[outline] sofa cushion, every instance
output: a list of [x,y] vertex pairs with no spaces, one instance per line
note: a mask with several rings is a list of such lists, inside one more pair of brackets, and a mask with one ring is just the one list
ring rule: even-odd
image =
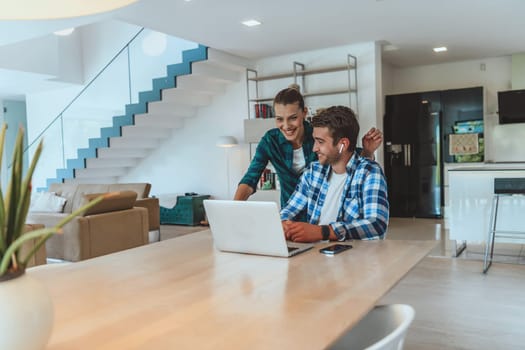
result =
[[116,184],[110,184],[107,192],[129,191],[135,191],[137,194],[137,199],[139,199],[148,198],[151,187],[151,184],[147,183],[118,183]]
[[151,184],[147,183],[128,183],[106,184],[86,184],[64,183],[51,183],[48,190],[57,194],[67,199],[64,209],[64,213],[70,213],[80,207],[84,202],[84,195],[87,194],[124,191],[133,191],[137,193],[137,198],[139,199],[148,198],[151,187]]
[[41,224],[47,227],[52,227],[56,225],[66,217],[69,215],[66,213],[60,213],[38,212],[29,212],[26,218],[26,224]]
[[73,200],[73,204],[71,210],[71,212],[75,211],[86,203],[84,196],[88,194],[100,194],[110,192],[108,188],[110,186],[106,184],[77,184],[77,188]]
[[95,205],[84,212],[83,216],[85,216],[102,213],[120,210],[131,209],[134,205],[137,197],[137,193],[133,191],[120,191],[122,192],[102,193],[84,194],[84,200],[83,205],[95,199],[101,195],[108,195],[103,200]]
[[66,202],[63,211],[66,213],[71,213],[73,202],[74,196],[76,192],[77,188],[77,184],[55,183],[51,183],[48,190],[55,193],[61,197],[66,198]]
[[35,211],[40,212],[48,212],[59,213],[63,212],[64,206],[66,202],[66,198],[57,195],[53,192],[34,192],[31,196],[31,200],[29,210],[31,212]]

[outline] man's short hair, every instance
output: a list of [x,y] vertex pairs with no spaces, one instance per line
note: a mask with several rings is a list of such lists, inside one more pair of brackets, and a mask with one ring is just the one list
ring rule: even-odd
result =
[[277,104],[287,105],[297,103],[302,111],[305,107],[304,99],[300,92],[298,88],[294,86],[295,87],[289,87],[279,91],[275,97],[273,103],[273,107]]
[[348,138],[350,142],[349,151],[354,151],[356,146],[357,139],[359,132],[359,124],[355,115],[355,114],[351,108],[343,106],[333,106],[328,108],[324,109],[314,116],[311,123],[313,127],[327,127],[333,139],[333,144],[335,145],[339,142],[341,138]]

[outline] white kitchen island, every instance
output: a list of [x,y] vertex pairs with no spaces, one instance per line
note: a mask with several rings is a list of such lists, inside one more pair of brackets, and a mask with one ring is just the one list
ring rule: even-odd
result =
[[[469,242],[483,242],[487,239],[489,230],[491,211],[494,195],[494,178],[525,178],[525,163],[509,163],[505,164],[487,164],[483,166],[471,167],[467,166],[448,170],[450,212],[449,233],[450,239]],[[525,196],[521,195],[505,196],[500,198],[496,230],[513,231],[525,231]],[[524,243],[513,240],[508,242]]]

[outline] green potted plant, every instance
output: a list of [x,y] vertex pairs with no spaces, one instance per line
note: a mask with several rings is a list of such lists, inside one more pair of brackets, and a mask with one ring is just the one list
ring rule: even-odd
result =
[[[40,229],[30,232],[25,232],[25,223],[30,204],[31,192],[31,179],[42,150],[42,141],[38,146],[25,176],[23,176],[23,131],[19,130],[13,153],[13,160],[9,182],[5,195],[0,187],[0,335],[0,349],[39,349],[45,347],[51,331],[53,318],[53,307],[47,290],[36,280],[25,274],[25,269],[29,260],[52,234],[60,233],[62,227],[76,216],[102,200],[105,196],[100,196],[65,218],[54,227]],[[4,149],[4,143],[7,126],[4,124],[0,132],[0,168]],[[21,251],[22,245],[28,240],[36,240],[34,247],[25,254]]]

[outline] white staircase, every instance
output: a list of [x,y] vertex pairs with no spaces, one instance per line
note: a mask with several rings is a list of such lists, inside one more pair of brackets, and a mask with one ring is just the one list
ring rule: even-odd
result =
[[97,158],[86,159],[86,169],[75,169],[75,177],[71,179],[65,179],[66,183],[99,183],[118,182],[119,178],[125,175],[172,135],[173,129],[184,128],[184,119],[197,117],[200,107],[212,105],[214,97],[225,92],[226,88],[229,84],[236,83],[245,78],[245,71],[250,65],[248,60],[208,48],[208,60],[192,63],[192,74],[182,75],[175,78],[177,87],[161,90],[162,100],[148,103],[147,113],[135,114],[134,120],[136,124],[121,127],[121,137],[110,137],[108,148],[97,148]]

